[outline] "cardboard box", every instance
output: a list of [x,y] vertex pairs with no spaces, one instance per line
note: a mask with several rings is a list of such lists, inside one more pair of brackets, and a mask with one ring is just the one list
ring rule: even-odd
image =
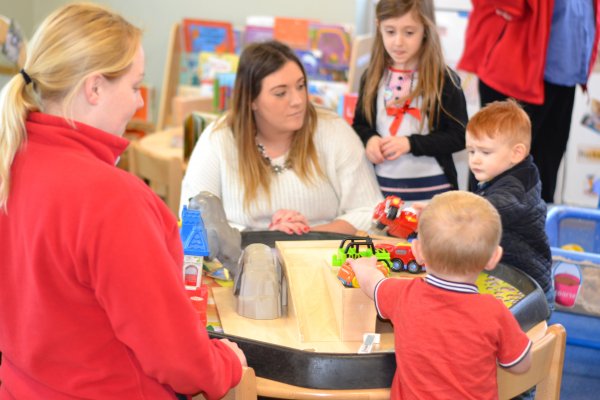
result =
[[376,328],[377,314],[373,300],[366,296],[360,288],[348,288],[343,285],[337,277],[338,267],[333,267],[326,264],[324,274],[335,316],[341,341],[363,341],[363,333],[374,333]]

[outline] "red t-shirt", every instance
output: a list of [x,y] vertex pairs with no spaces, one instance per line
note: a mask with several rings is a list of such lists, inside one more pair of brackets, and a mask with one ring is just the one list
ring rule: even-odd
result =
[[392,399],[430,399],[443,400],[468,399],[481,400],[498,398],[497,379],[497,364],[509,367],[519,362],[529,351],[531,342],[505,305],[491,295],[479,294],[476,285],[450,282],[429,275],[423,279],[383,279],[375,289],[375,302],[380,316],[391,320],[394,326],[395,348],[397,367],[392,386]]

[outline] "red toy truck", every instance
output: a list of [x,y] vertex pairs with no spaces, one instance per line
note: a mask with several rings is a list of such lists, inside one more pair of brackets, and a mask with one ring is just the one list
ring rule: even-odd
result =
[[425,266],[420,264],[416,261],[412,251],[411,244],[407,243],[399,243],[395,245],[385,243],[376,245],[376,249],[383,249],[389,252],[392,271],[398,272],[401,271],[407,271],[415,274],[425,271]]
[[387,230],[388,235],[405,239],[411,239],[416,237],[416,231],[418,222],[415,210],[410,207],[401,210],[400,208],[404,203],[400,197],[394,196],[387,196],[385,200],[376,206],[373,215],[373,222],[377,229],[382,230]]

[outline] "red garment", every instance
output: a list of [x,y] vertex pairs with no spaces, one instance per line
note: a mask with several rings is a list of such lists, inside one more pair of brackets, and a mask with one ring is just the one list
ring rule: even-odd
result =
[[82,124],[73,129],[61,118],[39,113],[31,113],[26,124],[28,139],[23,149],[17,153],[11,171],[12,180],[8,202],[8,215],[0,211],[0,349],[3,355],[0,371],[0,399],[174,399],[174,392],[192,394],[203,390],[210,399],[219,398],[241,379],[241,365],[235,354],[219,341],[209,339],[185,292],[181,276],[182,246],[176,221],[164,203],[140,180],[113,165],[127,145],[127,140]]
[[521,360],[529,349],[531,343],[509,310],[499,301],[490,295],[475,293],[463,293],[434,286],[423,279],[417,278],[412,280],[394,279],[385,279],[377,286],[375,294],[376,305],[381,316],[390,319],[394,327],[395,347],[397,367],[391,388],[391,399],[420,399],[453,400],[460,399],[485,400],[498,398],[497,377],[497,362],[510,366]]
[[[472,0],[473,10],[470,15],[466,33],[464,52],[456,68],[476,74],[481,80],[494,89],[510,97],[533,104],[544,104],[544,75],[547,50],[553,13],[554,0]],[[600,37],[600,0],[594,0],[594,8],[596,12],[596,32],[590,62],[588,77],[595,63]],[[506,13],[513,19],[508,21],[497,13],[497,9]]]
[[[465,38],[464,52],[457,66],[458,69],[474,73],[489,86],[511,97],[534,104],[542,104],[544,97],[544,72],[554,0],[472,0],[473,10],[470,15]],[[511,22],[496,13],[497,8],[512,16]]]

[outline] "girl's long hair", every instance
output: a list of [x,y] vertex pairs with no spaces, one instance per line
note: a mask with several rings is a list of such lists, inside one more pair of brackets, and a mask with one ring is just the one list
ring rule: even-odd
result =
[[[373,125],[376,117],[373,112],[373,105],[376,101],[380,82],[387,68],[394,64],[384,47],[382,35],[379,27],[382,21],[392,18],[397,18],[412,12],[416,18],[424,25],[424,38],[419,52],[418,75],[417,83],[409,97],[414,98],[418,96],[422,97],[421,114],[428,117],[428,129],[432,129],[435,121],[443,110],[442,101],[442,91],[445,81],[446,66],[436,25],[433,0],[380,0],[376,6],[377,30],[369,65],[367,69],[362,96],[362,110],[369,124]],[[449,74],[454,84],[458,87],[458,82],[454,81],[453,75]]]

